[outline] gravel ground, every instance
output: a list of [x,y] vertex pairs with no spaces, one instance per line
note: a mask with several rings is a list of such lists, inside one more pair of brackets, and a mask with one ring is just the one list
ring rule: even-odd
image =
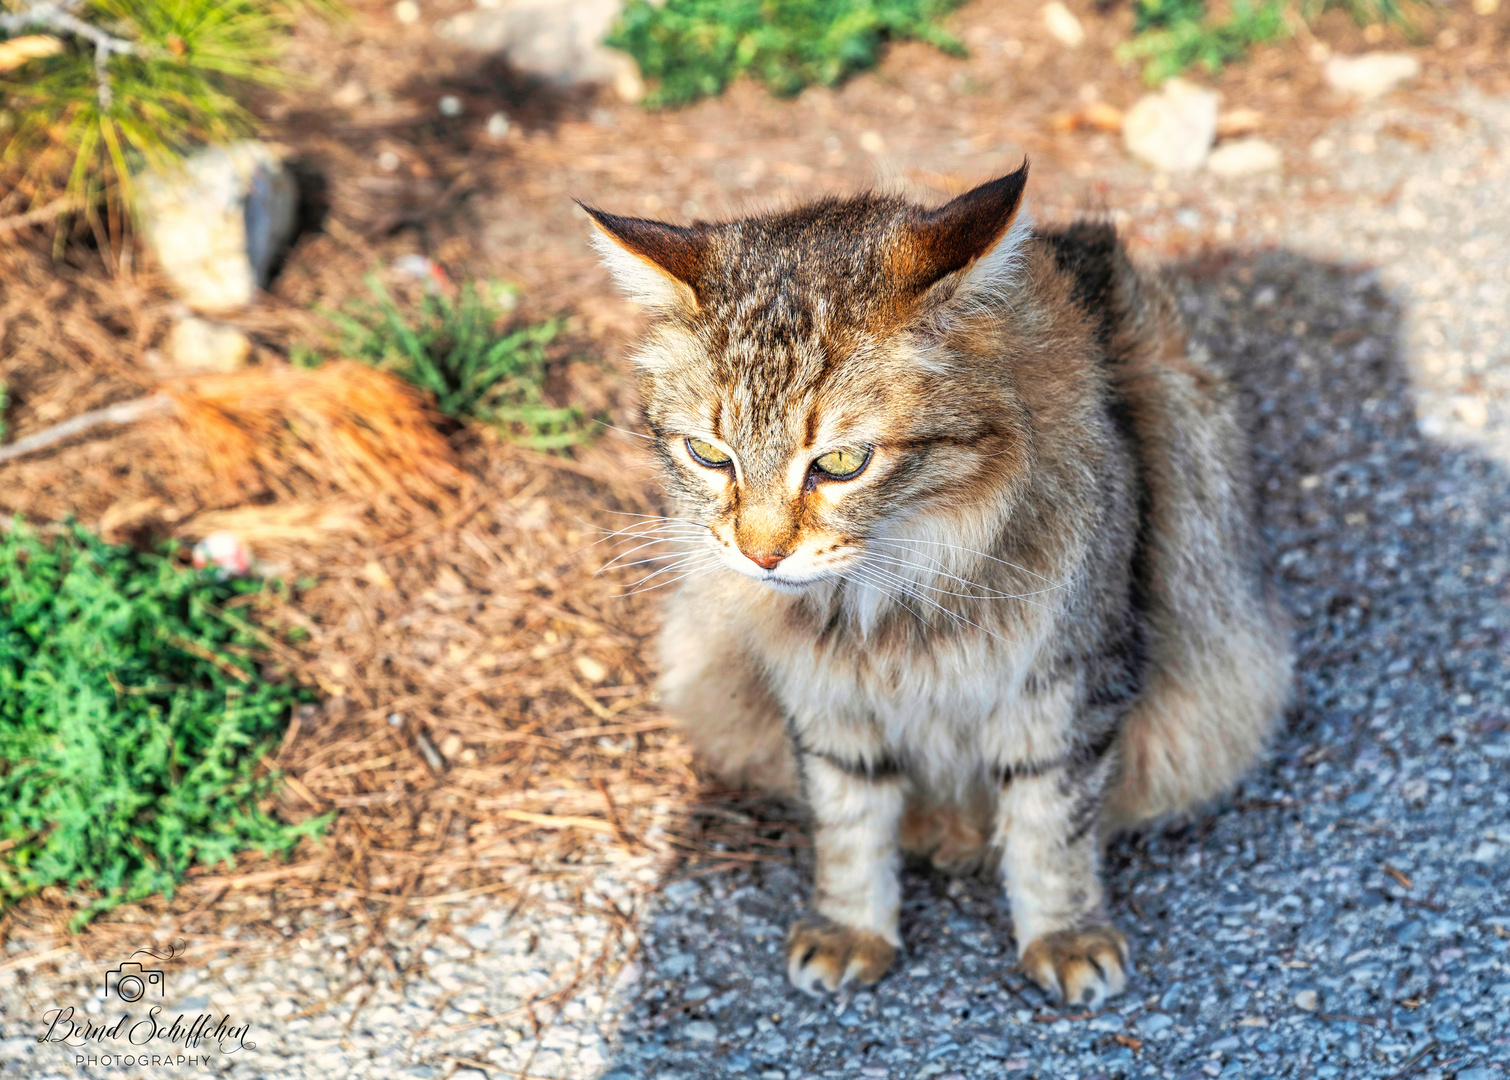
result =
[[[1297,630],[1299,698],[1268,766],[1197,822],[1116,844],[1107,861],[1113,912],[1137,944],[1133,984],[1105,1013],[1062,1016],[1016,974],[1007,912],[994,885],[913,872],[906,877],[905,956],[876,989],[822,1004],[787,989],[779,944],[806,891],[805,869],[775,866],[674,882],[640,923],[643,957],[629,962],[618,914],[657,869],[629,863],[602,877],[592,898],[542,892],[526,917],[480,903],[396,928],[386,951],[365,947],[362,927],[290,926],[304,944],[282,960],[236,956],[173,977],[164,1005],[230,1012],[257,1045],[229,1055],[207,1044],[209,1072],[244,1077],[547,1077],[553,1080],[848,1077],[1412,1077],[1496,1080],[1510,1061],[1510,685],[1507,666],[1510,483],[1510,217],[1502,206],[1510,164],[1510,102],[1469,96],[1429,106],[1377,106],[1338,123],[1309,153],[1327,169],[1296,213],[1269,254],[1216,256],[1174,269],[1199,345],[1230,361],[1252,399],[1267,533]],[[75,1049],[35,1044],[44,1011],[61,1005],[103,1015],[94,967],[73,956],[59,978],[34,979],[0,959],[0,1076],[180,1075],[159,1067],[74,1067]],[[1272,178],[1202,182],[1217,207],[1280,183]]]
[[[661,877],[654,865],[626,862],[601,874],[585,897],[548,883],[530,891],[526,916],[482,898],[468,906],[390,922],[384,947],[372,947],[361,924],[332,931],[328,915],[311,910],[282,928],[294,946],[276,957],[254,944],[244,956],[231,949],[192,969],[136,958],[169,974],[162,999],[130,1007],[131,1025],[144,1021],[148,1004],[161,1004],[163,1029],[179,1016],[229,1016],[232,1027],[249,1026],[187,1049],[181,1041],[128,1043],[135,1035],[38,1045],[55,1009],[72,1007],[78,1023],[112,1021],[123,1011],[120,1001],[104,998],[99,972],[107,966],[72,954],[58,977],[31,982],[0,971],[0,1076],[51,1077],[79,1076],[130,1077],[186,1074],[176,1056],[203,1056],[203,1071],[216,1075],[273,1080],[379,1078],[483,1080],[484,1075],[539,1076],[569,1080],[600,1076],[614,1051],[612,1040],[640,967],[627,960],[620,912],[633,912],[635,896]],[[121,1061],[140,1052],[172,1056],[171,1067]],[[144,933],[143,945],[160,949],[166,936]],[[86,1057],[103,1055],[109,1060],[91,1066]]]

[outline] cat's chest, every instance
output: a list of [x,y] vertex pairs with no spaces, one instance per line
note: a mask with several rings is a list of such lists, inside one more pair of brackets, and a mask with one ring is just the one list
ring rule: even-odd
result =
[[883,644],[817,647],[795,636],[766,642],[764,665],[773,690],[805,743],[825,752],[864,759],[882,755],[902,757],[929,774],[1033,757],[1059,742],[1062,711],[1038,674],[1041,641],[1035,636],[1009,644],[984,636],[974,640],[957,638],[910,650],[888,650]]

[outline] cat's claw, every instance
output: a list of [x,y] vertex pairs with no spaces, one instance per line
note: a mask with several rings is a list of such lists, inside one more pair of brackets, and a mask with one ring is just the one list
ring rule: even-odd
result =
[[1067,930],[1047,934],[1032,941],[1022,950],[1019,967],[1051,997],[1069,1005],[1084,1005],[1093,1009],[1125,988],[1128,947],[1125,936],[1112,925],[1101,925],[1078,930]]
[[895,958],[897,948],[874,932],[844,926],[820,917],[806,917],[791,925],[787,938],[788,978],[797,989],[816,996],[825,991],[833,994],[849,984],[869,985],[880,979]]

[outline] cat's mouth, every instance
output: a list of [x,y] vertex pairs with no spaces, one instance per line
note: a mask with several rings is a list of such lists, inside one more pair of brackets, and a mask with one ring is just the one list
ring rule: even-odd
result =
[[759,579],[777,591],[785,593],[794,594],[805,592],[821,578],[816,577],[801,579],[792,579],[784,578],[773,572],[767,578]]
[[801,593],[823,580],[834,576],[829,568],[812,568],[805,570],[782,565],[769,569],[763,569],[751,563],[749,566],[736,564],[734,568],[743,575],[780,592],[789,593]]

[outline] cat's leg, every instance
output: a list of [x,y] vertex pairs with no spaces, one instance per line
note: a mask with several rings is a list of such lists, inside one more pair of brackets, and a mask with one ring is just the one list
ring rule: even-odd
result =
[[998,812],[998,839],[1003,848],[1002,870],[1013,918],[1022,970],[1049,994],[1067,1003],[1095,1006],[1125,988],[1128,949],[1125,937],[1111,924],[1106,911],[1100,873],[1100,849],[1097,826],[1113,769],[1109,754],[1090,761],[1072,756],[1058,763],[1022,768],[1004,777]]
[[906,800],[905,780],[897,773],[880,775],[851,768],[818,755],[801,753],[802,780],[813,817],[817,868],[813,904],[814,913],[792,924],[787,939],[788,974],[794,986],[807,992],[834,991],[849,983],[870,984],[878,980],[891,964],[899,947],[900,871],[899,831]]

